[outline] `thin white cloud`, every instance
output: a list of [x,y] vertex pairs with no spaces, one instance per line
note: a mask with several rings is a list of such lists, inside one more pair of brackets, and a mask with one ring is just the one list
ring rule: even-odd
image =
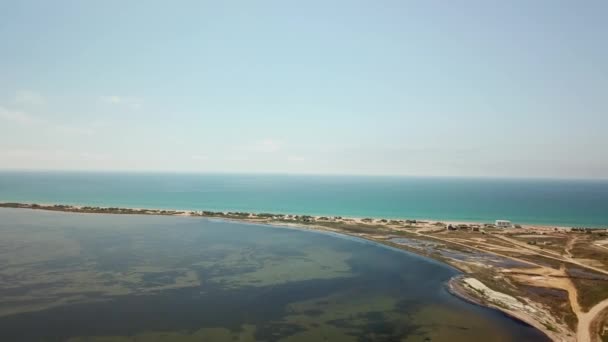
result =
[[79,135],[83,135],[88,136],[93,135],[95,131],[93,129],[86,127],[77,126],[61,124],[51,124],[53,125],[48,125],[53,129],[54,129],[59,132],[67,134]]
[[5,121],[15,123],[24,126],[38,126],[39,128],[50,129],[63,134],[68,134],[89,135],[93,134],[93,130],[87,127],[83,127],[51,122],[42,119],[22,111],[12,110],[2,106],[0,106],[0,121]]
[[16,148],[14,149],[4,149],[0,150],[0,156],[7,158],[17,159],[36,160],[52,160],[64,157],[69,154],[64,150],[56,149],[43,149]]
[[297,156],[293,155],[295,156],[289,156],[287,157],[287,161],[292,162],[301,162],[305,161],[305,158],[300,156]]
[[273,153],[278,151],[282,148],[282,144],[279,141],[271,139],[266,139],[254,143],[246,148],[246,150],[262,153]]
[[114,105],[124,106],[129,108],[136,109],[140,109],[142,106],[142,100],[136,97],[124,96],[111,95],[109,96],[101,96],[99,97],[102,102]]
[[21,90],[16,93],[15,98],[15,102],[19,104],[30,105],[41,105],[46,103],[46,98],[40,94],[36,92],[28,90]]
[[43,121],[24,112],[9,109],[5,107],[0,106],[0,119],[22,125],[32,125],[39,124],[43,123]]
[[76,160],[79,161],[102,161],[110,159],[107,154],[95,153],[86,151],[82,152],[60,149],[54,149],[40,148],[36,149],[30,148],[16,148],[14,149],[0,149],[0,157],[6,158],[15,161],[23,160],[56,161]]
[[192,160],[201,161],[205,161],[209,159],[208,156],[204,155],[192,155],[191,158]]
[[246,156],[240,155],[229,155],[224,157],[225,160],[231,162],[238,162],[247,161],[250,159]]
[[109,155],[100,153],[84,152],[80,153],[74,153],[79,159],[87,161],[103,161],[108,160],[110,159]]

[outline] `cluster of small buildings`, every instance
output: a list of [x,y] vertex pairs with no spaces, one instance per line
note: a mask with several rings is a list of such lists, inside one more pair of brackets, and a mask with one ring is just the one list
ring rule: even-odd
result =
[[[481,225],[477,224],[449,224],[446,229],[452,231],[461,230],[465,230],[480,231]],[[501,229],[509,228],[513,228],[514,226],[510,221],[504,220],[496,220],[494,224],[484,224],[483,227],[486,228],[503,228]]]

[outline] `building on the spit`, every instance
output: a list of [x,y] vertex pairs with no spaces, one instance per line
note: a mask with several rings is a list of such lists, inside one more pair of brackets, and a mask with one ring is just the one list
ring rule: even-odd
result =
[[511,222],[512,221],[504,220],[496,220],[495,222],[495,226],[499,228],[510,228],[513,226]]

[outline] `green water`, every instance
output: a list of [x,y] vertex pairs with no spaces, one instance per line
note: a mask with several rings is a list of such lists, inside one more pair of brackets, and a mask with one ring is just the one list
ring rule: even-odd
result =
[[43,203],[135,207],[144,208],[264,212],[334,216],[401,218],[493,222],[497,219],[506,219],[518,223],[551,224],[573,226],[608,227],[608,181],[556,180],[435,178],[270,175],[225,174],[187,174],[60,172],[0,172],[0,201],[35,202]]
[[401,341],[546,341],[537,330],[494,311],[469,304],[447,293],[443,284],[457,271],[432,261],[356,239],[305,231],[187,217],[173,217],[76,214],[0,208],[0,341]]

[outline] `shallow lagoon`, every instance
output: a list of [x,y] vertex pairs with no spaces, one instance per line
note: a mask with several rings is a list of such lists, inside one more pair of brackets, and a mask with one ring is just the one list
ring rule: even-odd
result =
[[352,238],[342,238],[322,233],[188,217],[133,216],[74,214],[0,208],[0,341],[370,341],[522,341],[547,340],[541,333],[496,311],[472,305],[450,295],[442,285],[457,271],[433,261]]

